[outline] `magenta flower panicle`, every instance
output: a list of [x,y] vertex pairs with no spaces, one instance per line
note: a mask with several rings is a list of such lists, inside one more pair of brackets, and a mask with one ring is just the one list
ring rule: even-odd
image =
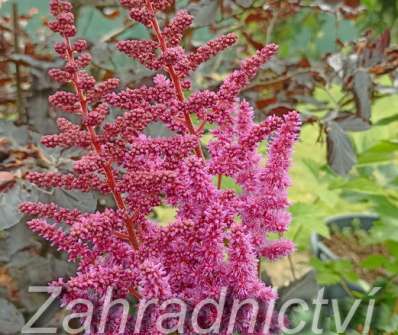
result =
[[[152,85],[118,90],[119,80],[115,77],[100,83],[86,71],[91,62],[87,41],[74,38],[77,33],[71,4],[65,0],[50,0],[50,10],[55,19],[47,25],[63,39],[55,45],[55,51],[65,62],[64,67],[50,70],[50,77],[65,85],[65,90],[54,93],[48,100],[58,110],[80,116],[80,124],[75,124],[63,118],[58,119],[59,134],[44,136],[41,142],[48,147],[78,147],[86,151],[67,173],[42,171],[29,173],[26,178],[40,187],[103,193],[114,197],[115,207],[89,214],[60,207],[56,204],[24,203],[20,208],[23,213],[40,217],[29,222],[30,228],[67,254],[79,266],[76,275],[68,280],[59,279],[51,285],[63,287],[62,303],[66,304],[72,299],[87,298],[97,305],[103,301],[108,287],[113,288],[118,298],[155,299],[181,298],[189,305],[189,313],[204,298],[218,299],[223,288],[227,288],[227,306],[231,306],[234,299],[257,298],[263,309],[277,297],[274,291],[259,279],[259,263],[262,259],[273,261],[294,252],[294,244],[282,237],[289,224],[287,189],[290,184],[288,174],[293,146],[298,137],[300,122],[299,114],[293,111],[283,117],[271,116],[259,124],[254,122],[254,111],[247,101],[239,99],[239,94],[261,68],[278,50],[275,44],[268,45],[246,60],[215,91],[205,90],[193,92],[186,99],[184,91],[190,89],[188,75],[200,65],[235,43],[237,38],[233,33],[218,37],[188,53],[180,46],[184,33],[192,23],[193,17],[186,11],[179,11],[174,18],[162,28],[158,23],[157,14],[173,5],[174,0],[120,0],[121,5],[129,10],[130,17],[152,30],[153,39],[121,41],[116,44],[119,50],[134,58],[151,70],[164,72],[154,76]],[[161,226],[151,219],[154,206],[170,205],[177,210],[176,218],[169,226]],[[152,122],[161,122],[174,133],[166,138],[152,138],[143,133]],[[142,334],[154,333],[159,309],[154,307],[143,322]],[[251,314],[245,310],[238,318],[237,330],[242,334],[248,334],[247,325]],[[113,334],[121,323],[121,314],[114,312],[111,316],[106,333]],[[222,188],[226,175],[240,186],[241,192]],[[212,139],[205,150],[200,140],[210,123]],[[201,313],[201,322],[208,325],[215,318],[210,308]],[[268,145],[268,158],[265,163],[258,151],[259,144],[265,141]],[[129,317],[125,334],[133,334],[135,317]],[[122,111],[121,115],[107,122],[111,107]],[[99,320],[94,317],[91,334],[98,334]],[[271,240],[270,233],[280,233],[280,240]],[[191,118],[194,113],[201,124],[196,126]],[[187,332],[193,334],[192,325],[187,323]]]

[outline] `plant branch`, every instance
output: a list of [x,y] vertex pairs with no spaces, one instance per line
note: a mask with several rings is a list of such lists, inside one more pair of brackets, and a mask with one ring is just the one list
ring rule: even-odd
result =
[[[26,120],[26,116],[24,110],[24,103],[22,89],[21,71],[20,64],[16,62],[15,65],[16,90],[16,106],[18,118],[18,123],[24,123]],[[19,37],[19,28],[18,19],[19,19],[17,3],[15,1],[12,6],[13,28],[14,46],[14,50],[15,54],[20,54]]]
[[[127,207],[120,192],[116,188],[116,179],[112,168],[111,163],[103,163],[102,166],[107,179],[107,183],[110,188],[117,206],[121,210],[126,213],[127,216],[125,222],[128,233],[129,242],[135,250],[139,250],[139,244],[138,239],[136,235],[134,227],[134,221],[136,220],[129,216],[127,212]],[[78,79],[77,74],[74,74],[72,81],[75,90],[80,102],[82,113],[86,117],[89,113],[89,111],[87,99],[78,84]],[[90,126],[86,126],[87,131],[88,131],[93,148],[100,157],[102,153],[101,145],[99,139],[97,135],[94,127]],[[65,43],[67,46],[67,55],[69,63],[74,63],[73,51],[71,45],[70,40],[65,37]]]
[[[152,4],[149,0],[146,0],[146,5],[148,10],[152,16],[151,22],[153,30],[159,43],[161,49],[163,53],[167,51],[167,45],[155,14]],[[176,91],[177,97],[180,102],[184,102],[185,99],[180,79],[172,65],[167,65],[166,69],[172,81]],[[190,114],[186,111],[184,111],[184,117],[186,126],[191,135],[196,135],[196,131],[193,125],[192,120]],[[195,148],[195,152],[198,157],[204,159],[204,155],[201,147],[199,142],[197,147]]]
[[220,190],[222,186],[222,179],[223,175],[218,175],[217,178],[217,188]]
[[297,280],[297,277],[295,268],[293,260],[291,255],[288,256],[289,265],[292,276],[295,281]]
[[275,26],[276,23],[279,15],[279,10],[276,10],[275,13],[272,13],[272,17],[267,28],[266,33],[266,44],[268,44],[271,42],[273,33]]

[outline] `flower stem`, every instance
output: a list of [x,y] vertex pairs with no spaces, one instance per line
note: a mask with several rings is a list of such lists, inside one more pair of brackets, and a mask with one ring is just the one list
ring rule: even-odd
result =
[[[24,105],[23,92],[22,88],[21,69],[19,62],[15,62],[15,68],[16,90],[16,106],[18,118],[17,123],[22,124],[27,121],[27,116]],[[18,7],[16,1],[12,5],[13,14],[12,14],[14,42],[14,51],[16,54],[20,54],[19,37],[19,22]]]
[[[159,43],[161,49],[163,53],[167,51],[167,45],[157,19],[155,15],[154,10],[152,4],[150,0],[146,0],[146,5],[148,10],[152,16],[151,22],[153,30]],[[180,102],[184,102],[185,99],[180,79],[172,65],[167,65],[166,69],[172,81],[176,91],[177,97]],[[184,111],[184,117],[186,126],[191,135],[195,135],[197,133],[193,125],[192,120],[190,114],[186,111]],[[195,149],[195,152],[198,157],[204,159],[204,155],[199,142],[198,145]]]
[[[112,167],[111,163],[103,163],[102,166],[107,179],[107,183],[111,191],[117,206],[121,211],[127,212],[127,208],[125,203],[121,194],[116,187],[116,179]],[[78,95],[81,108],[83,116],[87,116],[89,113],[89,111],[87,99],[78,84],[78,78],[76,72],[72,79],[72,83],[76,93]],[[130,243],[135,250],[139,250],[139,244],[137,236],[134,227],[134,222],[133,217],[127,216],[125,222],[128,233],[128,238]],[[96,153],[100,156],[102,155],[102,151],[100,142],[94,127],[90,126],[85,126],[89,134],[92,146]],[[65,43],[67,47],[67,53],[68,61],[72,64],[74,63],[73,52],[69,39],[65,37]]]
[[222,187],[222,180],[223,174],[222,176],[221,174],[217,176],[217,188],[220,190]]

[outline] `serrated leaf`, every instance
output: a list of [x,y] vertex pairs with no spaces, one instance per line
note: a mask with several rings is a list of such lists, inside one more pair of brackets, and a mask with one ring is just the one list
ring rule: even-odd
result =
[[320,234],[325,237],[329,237],[329,230],[325,221],[328,214],[313,204],[309,203],[295,203],[290,207],[290,211],[293,216],[293,225],[304,225],[313,232]]

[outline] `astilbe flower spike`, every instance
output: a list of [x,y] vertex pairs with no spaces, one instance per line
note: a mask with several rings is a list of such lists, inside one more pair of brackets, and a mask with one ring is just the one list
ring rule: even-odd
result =
[[[50,70],[49,74],[55,80],[67,86],[67,90],[57,92],[48,99],[59,110],[81,116],[79,125],[62,118],[58,120],[59,134],[44,136],[42,141],[45,146],[68,148],[78,146],[86,152],[66,175],[56,172],[30,172],[26,178],[40,187],[49,188],[57,187],[88,192],[96,191],[113,196],[116,206],[102,211],[86,213],[60,207],[55,204],[25,203],[19,207],[23,213],[41,217],[28,222],[31,228],[69,256],[70,260],[78,263],[78,270],[75,276],[67,280],[59,279],[51,284],[63,288],[62,303],[66,304],[76,298],[90,299],[100,311],[108,287],[114,288],[117,298],[154,299],[181,298],[189,305],[189,313],[204,298],[218,299],[223,288],[227,288],[227,311],[234,299],[256,298],[263,311],[276,297],[274,290],[259,279],[258,266],[262,258],[272,261],[294,252],[294,244],[283,237],[291,220],[288,211],[287,189],[289,185],[288,171],[293,145],[299,136],[300,116],[293,110],[282,117],[272,116],[260,123],[253,122],[254,112],[248,101],[239,99],[239,93],[277,51],[276,44],[267,45],[228,76],[216,91],[205,90],[194,92],[186,100],[184,92],[191,86],[186,77],[200,65],[237,41],[234,33],[219,37],[188,53],[180,45],[184,32],[193,21],[189,12],[181,11],[162,29],[157,20],[157,13],[173,6],[173,0],[121,0],[121,5],[129,10],[130,17],[152,30],[154,39],[143,41],[120,41],[117,46],[119,50],[136,59],[150,69],[164,72],[154,76],[153,85],[118,91],[119,81],[115,77],[99,83],[85,69],[92,62],[85,40],[75,39],[76,29],[71,4],[65,0],[50,0],[50,10],[55,19],[49,23],[49,28],[61,36],[63,40],[55,45],[55,50],[65,62],[63,68]],[[177,208],[176,220],[165,227],[150,219],[153,208],[160,205],[168,205]],[[174,134],[167,138],[151,138],[143,132],[152,122],[163,122]],[[156,316],[161,314],[159,308],[153,308],[144,317],[140,334],[156,334]],[[248,323],[252,313],[245,308],[238,316],[236,330],[243,334],[249,334]],[[104,334],[116,334],[122,320],[120,312],[112,313]],[[215,317],[208,305],[201,312],[198,319],[203,326],[211,325]],[[212,137],[205,154],[200,140],[206,129],[206,124],[212,124]],[[224,175],[230,178],[241,187],[241,192],[222,188]],[[268,142],[268,158],[265,163],[257,149],[262,141]],[[97,313],[87,333],[99,334],[99,320]],[[107,119],[111,107],[120,109],[123,113],[108,123]],[[133,334],[135,317],[129,317],[124,334]],[[186,322],[185,334],[195,334],[193,324]],[[196,126],[190,117],[195,114],[201,125]],[[279,233],[280,240],[270,239],[270,233]],[[257,323],[256,334],[261,334],[261,325]],[[220,333],[227,334],[224,321]],[[277,332],[276,325],[269,325],[269,329]]]

